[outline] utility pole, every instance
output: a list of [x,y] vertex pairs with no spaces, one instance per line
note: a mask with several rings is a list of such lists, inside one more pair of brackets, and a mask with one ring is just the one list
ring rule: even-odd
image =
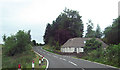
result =
[[118,3],[118,18],[120,15],[120,0]]

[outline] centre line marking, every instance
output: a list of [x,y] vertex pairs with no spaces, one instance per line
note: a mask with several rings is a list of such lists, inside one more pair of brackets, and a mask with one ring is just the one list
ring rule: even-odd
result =
[[65,61],[66,61],[66,59],[62,59]]
[[67,61],[70,63],[76,66],[78,65],[70,61]]

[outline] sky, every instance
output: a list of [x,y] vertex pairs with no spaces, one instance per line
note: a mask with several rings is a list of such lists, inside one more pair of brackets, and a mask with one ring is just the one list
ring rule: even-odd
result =
[[85,33],[87,28],[86,23],[87,23],[89,19],[91,19],[94,25],[94,29],[96,29],[97,24],[99,24],[101,28],[102,32],[108,26],[112,24],[114,18],[115,20],[118,16],[118,4],[119,0],[0,0],[0,43],[3,43],[2,38],[3,35],[6,34],[8,36],[16,34],[19,30],[24,30],[26,31],[31,30],[31,32],[32,40],[36,40],[39,43],[44,43],[43,40],[43,36],[45,32],[46,25],[49,23],[52,24],[52,21],[56,19],[61,13],[65,8],[65,7],[69,9],[76,10],[78,11],[80,16],[82,16],[82,20],[84,25],[84,35]]

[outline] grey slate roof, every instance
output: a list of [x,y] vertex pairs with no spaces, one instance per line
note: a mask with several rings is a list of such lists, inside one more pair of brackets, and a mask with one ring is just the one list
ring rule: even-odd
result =
[[[92,38],[72,38],[70,39],[65,43],[64,44],[62,47],[64,48],[65,47],[77,47],[75,48],[80,47],[84,47],[85,46],[84,41],[89,40]],[[103,48],[106,48],[107,46],[107,44],[106,44],[101,40],[98,38],[95,39],[99,41],[102,43]]]

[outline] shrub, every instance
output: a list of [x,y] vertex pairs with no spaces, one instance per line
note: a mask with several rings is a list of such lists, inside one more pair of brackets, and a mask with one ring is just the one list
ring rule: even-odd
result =
[[104,57],[106,57],[108,62],[111,61],[110,65],[111,64],[112,65],[116,64],[114,65],[120,66],[120,44],[116,45],[111,45],[107,48],[105,54],[106,52],[106,56]]
[[14,56],[15,54],[22,53],[24,51],[32,49],[31,48],[30,36],[28,32],[25,32],[20,30],[19,33],[18,31],[16,35],[12,35],[6,38],[4,46],[6,47],[3,47],[3,51],[5,51],[3,53],[8,56]]
[[85,48],[84,46],[85,52],[86,52],[98,49],[98,50],[102,48],[101,47],[102,43],[98,41],[94,38],[91,39],[86,41]]

